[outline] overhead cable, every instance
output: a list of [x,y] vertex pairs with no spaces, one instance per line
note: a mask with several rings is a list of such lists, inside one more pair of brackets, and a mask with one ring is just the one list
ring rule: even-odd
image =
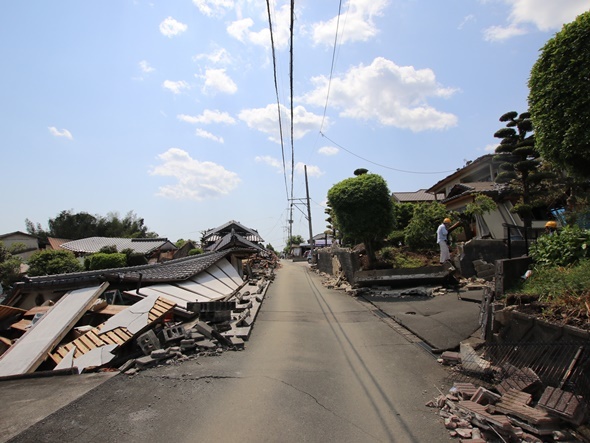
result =
[[434,174],[448,173],[455,172],[455,170],[440,171],[432,172],[413,171],[398,169],[377,163],[360,156],[349,150],[345,148],[328,137],[324,133],[320,132],[321,135],[332,143],[348,153],[362,160],[380,167],[398,172],[401,172],[411,174],[421,174],[425,175]]
[[289,199],[289,191],[287,181],[287,175],[285,159],[284,140],[282,128],[282,124],[280,104],[278,86],[276,61],[274,40],[271,16],[270,0],[266,0],[268,16],[271,44],[273,64],[274,81],[277,103],[278,119],[279,125],[280,139],[282,158],[283,172],[287,199]]

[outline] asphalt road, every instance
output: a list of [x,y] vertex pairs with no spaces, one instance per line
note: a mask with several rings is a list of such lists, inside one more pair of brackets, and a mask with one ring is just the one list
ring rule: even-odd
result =
[[143,371],[132,377],[121,375],[114,377],[14,438],[12,442],[56,442],[73,441],[96,442],[318,442],[442,442],[450,440],[436,409],[426,408],[425,403],[438,395],[439,391],[447,392],[446,373],[426,351],[408,341],[362,303],[342,292],[323,288],[319,276],[309,271],[307,263],[284,262],[268,292],[246,349],[240,352],[227,352],[217,357],[202,357],[171,366],[164,366]]

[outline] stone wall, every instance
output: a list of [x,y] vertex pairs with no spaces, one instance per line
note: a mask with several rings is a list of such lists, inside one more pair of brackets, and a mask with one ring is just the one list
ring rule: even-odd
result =
[[527,256],[518,258],[497,260],[495,263],[495,290],[496,298],[501,298],[509,290],[515,287],[519,283],[531,264],[532,264],[532,259]]
[[[508,259],[508,248],[503,240],[479,239],[474,239],[465,243],[462,247],[458,265],[462,276],[466,278],[476,275],[476,271],[473,262],[477,260],[481,260],[489,263],[493,263],[497,260]],[[526,254],[526,246],[524,241],[512,241],[511,246],[511,253],[512,257],[520,257]]]
[[335,248],[322,248],[317,251],[317,267],[319,271],[332,275],[336,275],[341,271],[343,272],[348,282],[354,282],[354,273],[360,269],[360,261],[357,253],[355,253],[348,249],[333,247]]

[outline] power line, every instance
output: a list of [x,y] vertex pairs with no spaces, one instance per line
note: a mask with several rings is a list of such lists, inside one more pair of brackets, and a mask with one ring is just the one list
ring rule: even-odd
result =
[[289,198],[289,192],[288,188],[285,158],[281,113],[279,96],[277,76],[277,71],[275,49],[271,16],[270,1],[271,0],[267,0],[267,7],[272,53],[273,65],[274,83],[277,101],[277,106],[279,127],[281,148],[284,180],[285,182],[285,187],[287,199]]
[[328,102],[335,63],[335,57],[336,53],[338,36],[340,19],[342,6],[342,0],[339,0],[339,7],[337,19],[336,30],[335,34],[331,65],[329,80],[327,89],[326,98],[320,130],[320,134],[322,132],[325,119],[327,111]]
[[454,170],[441,171],[431,172],[425,172],[404,170],[398,169],[377,163],[360,156],[349,150],[345,148],[341,145],[337,143],[333,140],[326,136],[324,133],[320,132],[322,136],[343,150],[356,157],[367,162],[386,169],[392,170],[397,172],[401,172],[411,174],[424,174],[422,175],[437,174],[455,172]]

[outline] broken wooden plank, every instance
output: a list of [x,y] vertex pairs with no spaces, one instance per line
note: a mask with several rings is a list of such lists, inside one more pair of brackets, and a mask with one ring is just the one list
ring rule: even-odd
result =
[[27,319],[22,319],[17,322],[13,323],[10,327],[14,329],[19,331],[26,332],[30,327],[32,323],[32,321]]
[[0,305],[0,320],[2,320],[13,317],[17,315],[24,314],[26,313],[26,310],[10,306],[4,305]]
[[174,304],[166,300],[159,299],[143,299],[131,306],[127,306],[125,310],[115,315],[104,323],[87,332],[73,341],[60,347],[51,355],[52,359],[62,367],[68,363],[61,363],[71,351],[75,350],[72,356],[72,365],[78,367],[81,372],[86,368],[102,366],[114,358],[114,352],[120,346],[128,342],[139,332],[160,319],[174,308]]
[[62,296],[52,309],[48,312],[15,343],[0,359],[0,376],[18,375],[33,372],[47,356],[50,351],[59,343],[93,303],[109,286],[106,282],[99,286],[71,291]]

